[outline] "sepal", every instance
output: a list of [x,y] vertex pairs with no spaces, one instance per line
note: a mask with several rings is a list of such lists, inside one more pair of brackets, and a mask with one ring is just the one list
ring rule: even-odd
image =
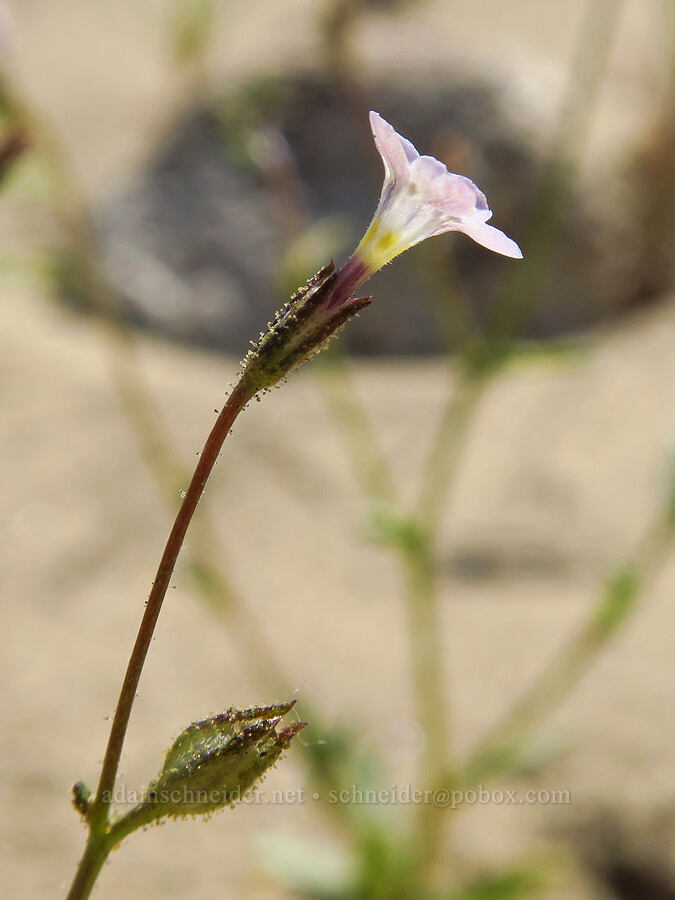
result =
[[283,378],[319,352],[340,332],[346,323],[370,303],[370,297],[349,298],[336,291],[338,284],[338,274],[332,262],[309,279],[275,315],[266,332],[262,332],[242,362],[243,372],[255,392],[271,388]]
[[174,818],[210,814],[226,806],[231,806],[243,798],[246,793],[277,761],[306,723],[295,722],[283,728],[279,727],[283,717],[293,706],[295,701],[286,703],[238,709],[232,708],[225,712],[191,724],[183,730],[168,751],[159,775],[147,788],[140,804],[128,814],[129,821],[144,825],[168,817]]

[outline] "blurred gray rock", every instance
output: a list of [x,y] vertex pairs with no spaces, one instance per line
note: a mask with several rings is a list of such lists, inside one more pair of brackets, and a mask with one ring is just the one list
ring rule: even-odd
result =
[[291,268],[299,282],[334,255],[337,263],[346,258],[371,220],[381,185],[381,163],[370,138],[365,109],[371,104],[423,150],[443,158],[451,170],[467,173],[488,195],[494,224],[522,243],[526,261],[518,264],[486,252],[461,235],[440,237],[405,255],[373,278],[367,289],[378,301],[344,333],[349,346],[359,353],[414,354],[437,352],[446,346],[448,329],[438,323],[458,304],[452,282],[459,283],[472,317],[484,321],[515,266],[527,266],[520,274],[519,292],[537,303],[523,315],[524,334],[549,337],[588,325],[630,303],[629,255],[606,254],[615,240],[612,222],[593,215],[571,185],[558,185],[558,208],[565,211],[565,224],[552,256],[553,266],[540,273],[528,250],[527,235],[537,233],[528,219],[543,166],[540,151],[527,128],[506,115],[499,87],[479,83],[409,87],[405,91],[386,85],[369,88],[368,104],[341,95],[316,76],[299,76],[252,87],[239,95],[187,113],[157,152],[155,160],[95,216],[107,272],[124,313],[134,322],[164,335],[242,355],[291,288],[279,276],[289,270],[289,247],[301,244],[310,222],[341,221],[341,234],[313,260],[311,251]]

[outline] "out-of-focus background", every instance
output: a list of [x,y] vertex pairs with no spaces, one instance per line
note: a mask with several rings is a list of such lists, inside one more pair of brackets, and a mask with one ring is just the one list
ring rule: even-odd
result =
[[[443,501],[435,512],[433,554],[449,725],[448,758],[461,763],[523,695],[529,716],[519,759],[484,770],[486,790],[538,791],[536,803],[489,801],[445,810],[437,897],[660,900],[675,898],[674,557],[660,529],[671,486],[675,434],[674,177],[674,20],[672,0],[512,0],[258,0],[97,0],[15,0],[0,7],[1,100],[0,163],[2,534],[2,888],[4,896],[63,897],[82,848],[85,833],[68,799],[76,779],[95,783],[121,678],[155,567],[189,470],[247,347],[286,295],[332,256],[343,261],[368,223],[378,197],[382,171],[368,131],[367,110],[375,107],[418,146],[475,180],[488,196],[496,225],[520,242],[526,258],[519,264],[490,255],[461,235],[444,236],[415,249],[371,280],[374,303],[346,332],[340,355],[305,368],[239,420],[205,496],[158,626],[132,719],[120,781],[137,790],[154,776],[170,741],[186,723],[216,710],[297,696],[301,716],[316,710],[326,731],[308,729],[267,781],[261,798],[206,822],[173,823],[130,839],[103,870],[95,897],[156,898],[394,897],[366,887],[366,869],[391,866],[362,835],[403,835],[415,810],[394,801],[344,817],[307,776],[327,744],[332,761],[367,755],[371,780],[386,789],[416,786],[425,743],[410,675],[416,623],[408,616],[396,555],[421,483]],[[187,570],[192,551],[220,571],[220,589],[205,591]],[[470,413],[444,433],[445,413],[469,372]],[[627,571],[640,585],[630,610],[611,600]],[[302,801],[271,802],[272,792],[302,789]],[[461,442],[450,486],[442,472]],[[396,488],[383,482],[380,451]]]

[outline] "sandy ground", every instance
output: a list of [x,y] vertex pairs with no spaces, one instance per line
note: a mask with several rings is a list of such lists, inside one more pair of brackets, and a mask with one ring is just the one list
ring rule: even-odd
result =
[[[94,781],[123,666],[169,521],[111,389],[106,346],[94,330],[17,291],[6,296],[2,348],[3,537],[0,547],[5,624],[2,662],[5,762],[2,783],[5,893],[57,897],[80,849],[83,831],[68,803],[68,787],[77,778]],[[456,747],[464,750],[537,672],[588,608],[608,567],[628,554],[656,505],[675,412],[675,308],[671,304],[603,339],[582,364],[552,370],[535,367],[512,372],[492,389],[476,422],[447,526],[447,552],[477,548],[496,563],[496,578],[445,580],[443,591],[444,632]],[[417,754],[408,684],[406,639],[395,574],[385,556],[358,539],[366,511],[340,451],[339,436],[323,407],[312,371],[307,371],[242,417],[206,497],[230,572],[266,633],[287,659],[290,681],[303,694],[317,699],[327,716],[353,721],[366,738],[385,743],[393,774],[404,783]],[[673,724],[672,600],[675,558],[652,586],[633,620],[546,726],[570,748],[533,784],[572,791],[571,806],[475,809],[459,817],[460,844],[469,857],[506,857],[600,804],[643,815],[673,804]],[[152,647],[124,760],[124,781],[135,787],[152,777],[162,749],[184,722],[225,706],[268,700],[253,683],[231,637],[192,599],[179,572]],[[314,835],[320,820],[310,804],[229,811],[210,824],[176,824],[131,841],[106,871],[97,896],[168,897],[212,897],[221,872],[227,871],[227,896],[280,896],[256,891],[249,842],[260,831]],[[402,482],[413,480],[448,379],[441,364],[362,366],[358,385]],[[141,347],[144,370],[170,430],[187,460],[195,453],[234,370],[234,363],[144,341]],[[292,788],[304,777],[291,755],[268,784]]]
[[[38,292],[3,281],[0,339],[0,438],[3,448],[0,580],[3,609],[0,716],[3,739],[0,891],[7,896],[62,896],[81,850],[84,832],[67,799],[74,779],[95,781],[123,668],[171,517],[143,461],[113,389],[106,342],[95,327],[50,306]],[[490,391],[475,424],[445,527],[443,552],[449,560],[479,554],[488,564],[482,578],[447,577],[443,586],[444,640],[456,751],[464,751],[538,672],[588,610],[608,569],[629,554],[657,506],[675,423],[675,308],[672,302],[601,336],[580,363],[514,369]],[[206,496],[228,570],[270,640],[284,653],[292,686],[319,703],[327,717],[351,721],[367,739],[382,743],[396,783],[408,783],[418,750],[409,685],[405,626],[396,572],[385,554],[360,539],[367,513],[310,369],[242,416]],[[672,641],[675,558],[657,578],[629,626],[603,654],[585,680],[546,723],[548,736],[568,749],[528,785],[572,792],[569,806],[482,807],[457,815],[456,840],[467,859],[497,862],[520,856],[599,807],[614,807],[632,824],[673,808],[675,739]],[[17,79],[58,127],[90,196],[102,197],[146,155],[179,103],[166,58],[159,3],[17,0]],[[278,833],[331,843],[330,832],[313,804],[239,808],[212,821],[169,825],[128,842],[103,873],[96,897],[281,898],[281,892],[262,877],[251,848],[255,836]],[[152,777],[172,736],[189,720],[232,704],[279,699],[261,694],[233,636],[193,599],[180,571],[161,619],[141,688],[123,764],[123,781],[136,788]],[[504,66],[530,88],[533,107],[560,90],[582,4],[523,2],[510,18],[503,3],[435,4],[393,26],[423,62],[443,60],[452,34],[452,54]],[[398,478],[410,494],[448,386],[441,363],[360,365],[357,384]],[[186,462],[195,457],[237,363],[143,339],[139,343],[142,371]],[[236,77],[253,67],[250,46],[270,65],[316,54],[316,39],[306,17],[318,7],[309,0],[232,5],[231,27],[212,54],[218,77]],[[659,81],[653,42],[652,4],[628,3],[596,147],[626,125],[620,102],[632,97],[636,109]],[[566,866],[549,900],[602,900],[606,895]],[[295,789],[305,777],[293,752],[269,779],[268,786]],[[381,22],[371,21],[361,39],[376,60],[388,55]],[[11,241],[13,220],[4,212],[0,226]],[[488,19],[498,25],[486,39],[478,26]]]

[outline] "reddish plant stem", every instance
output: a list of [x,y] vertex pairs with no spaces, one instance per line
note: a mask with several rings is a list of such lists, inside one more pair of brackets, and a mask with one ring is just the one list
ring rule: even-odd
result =
[[235,419],[255,393],[243,378],[231,392],[206,441],[170,533],[161,558],[130,658],[121,690],[106,750],[96,795],[88,816],[90,827],[93,832],[105,830],[123,745],[138,684],[154,631],[186,532],[222,447]]

